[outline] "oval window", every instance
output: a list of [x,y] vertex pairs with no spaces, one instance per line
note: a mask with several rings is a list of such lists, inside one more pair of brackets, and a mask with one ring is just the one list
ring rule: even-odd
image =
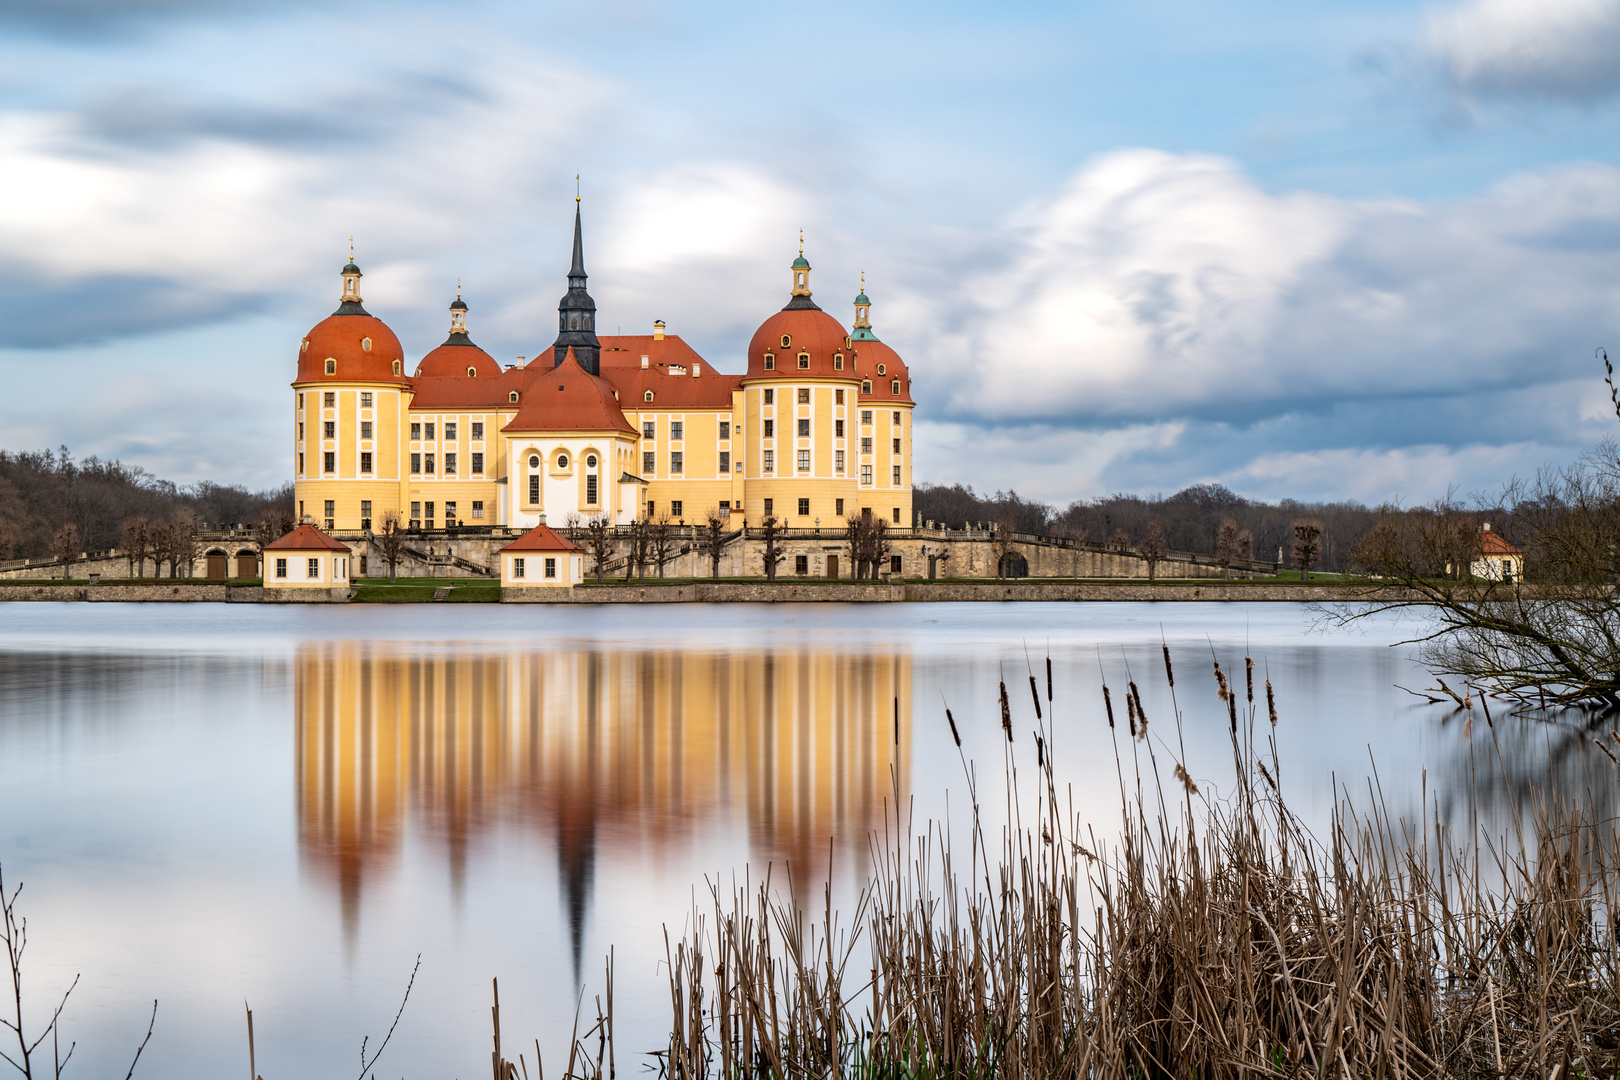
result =
[[569,465],[569,457],[565,454],[559,454],[556,460],[558,469],[567,469]]
[[886,374],[886,369],[885,365],[880,363],[877,366],[876,370],[878,375],[882,375]]
[[598,463],[597,458],[593,455],[587,457],[586,462],[587,467],[592,469],[596,468]]
[[475,367],[469,366],[467,369],[467,377],[476,377],[476,371]]
[[570,329],[575,329],[576,331],[579,327],[579,319],[577,315],[570,318]]
[[362,339],[361,345],[363,350],[369,352],[372,348],[372,341],[368,336]]
[[791,336],[785,334],[781,336],[781,347],[785,349],[789,347],[791,342]]
[[531,469],[539,467],[540,463],[538,456],[530,456],[529,463]]

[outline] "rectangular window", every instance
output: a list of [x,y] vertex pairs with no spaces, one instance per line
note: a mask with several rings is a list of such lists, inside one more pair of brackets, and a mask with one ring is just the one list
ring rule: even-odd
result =
[[901,573],[903,564],[901,555],[892,555],[890,558],[890,569],[892,573],[897,574]]
[[598,478],[596,474],[588,474],[586,478],[586,494],[585,501],[587,505],[596,505],[598,501]]
[[765,419],[763,422],[763,438],[774,438],[774,419]]
[[425,502],[425,519],[430,525],[435,516],[435,503],[431,501]]
[[446,453],[444,456],[444,473],[448,475],[453,475],[457,473],[458,463],[457,461],[458,453]]
[[671,432],[670,437],[672,441],[682,441],[684,425],[682,421],[672,421],[670,425]]
[[892,423],[898,426],[901,422],[901,416],[900,412],[896,411],[892,413]]
[[672,451],[670,457],[670,470],[671,474],[679,474],[683,472],[683,452],[677,451]]
[[335,406],[335,392],[325,392],[323,400],[324,402],[324,406],[330,408]]
[[721,500],[719,504],[719,510],[729,513],[731,505],[730,500]]
[[305,455],[301,452],[298,456],[298,472],[302,475],[305,471]]
[[410,458],[410,472],[413,474],[420,474],[421,470],[421,453],[411,453]]
[[538,473],[529,475],[528,492],[528,504],[537,506],[540,502],[540,477]]
[[471,439],[475,441],[481,441],[484,437],[484,426],[483,422],[471,422]]
[[362,452],[360,456],[360,472],[363,474],[371,474],[373,470],[373,457],[372,452]]
[[895,464],[892,468],[892,484],[895,486],[901,486],[901,466]]
[[373,437],[373,423],[370,421],[362,421],[360,426],[361,428],[361,440],[371,440]]
[[548,579],[555,579],[557,575],[557,559],[554,557],[548,557],[544,559],[544,576]]
[[457,519],[457,502],[453,501],[446,501],[444,505],[444,514],[447,526],[453,524]]
[[474,500],[472,503],[472,518],[475,520],[481,520],[484,515],[484,503],[480,500]]
[[650,500],[646,503],[644,520],[653,520],[655,517],[655,502]]
[[731,455],[729,451],[720,451],[718,470],[721,474],[729,474],[731,470],[730,459],[731,461]]
[[795,574],[799,576],[807,576],[809,569],[809,557],[805,555],[797,555],[795,558]]
[[810,471],[811,464],[810,459],[810,451],[806,449],[797,451],[797,467],[799,472],[806,472]]
[[[372,502],[369,500],[362,500],[360,504],[361,508],[361,529],[370,529],[372,516]],[[364,573],[364,566],[362,566],[362,573]]]
[[301,442],[304,437],[304,425],[301,421],[297,426],[298,438]]
[[731,438],[731,423],[728,421],[721,421],[719,424],[719,439],[723,441]]
[[323,455],[323,471],[327,473],[335,473],[335,452],[325,452]]
[[656,439],[656,421],[643,421],[643,437],[646,439]]
[[894,438],[892,441],[892,452],[896,454],[901,453],[901,438]]
[[804,438],[808,438],[812,432],[810,430],[811,422],[809,418],[799,418],[797,422],[797,431],[798,437]]
[[774,500],[771,498],[764,498],[763,503],[764,515],[768,517],[774,515]]
[[764,354],[764,366],[765,370],[774,370],[775,362],[775,358],[773,354]]
[[335,438],[335,421],[327,421],[323,422],[323,438],[327,439],[331,439]]
[[768,405],[774,403],[774,388],[766,388],[763,392],[763,403]]
[[845,468],[845,452],[837,449],[834,453],[834,468],[836,473],[843,473]]
[[373,394],[370,392],[361,392],[360,397],[360,408],[373,408]]
[[414,520],[420,518],[421,503],[412,501],[410,505],[410,518]]
[[288,560],[285,558],[277,558],[275,561],[275,578],[285,579],[288,575]]
[[809,404],[810,400],[810,392],[808,388],[799,388],[797,391],[797,402],[800,404]]
[[845,438],[845,422],[841,419],[834,420],[835,428],[834,434],[835,438]]
[[679,520],[683,515],[683,500],[671,500],[671,515]]
[[861,410],[861,423],[864,425],[869,425],[873,423],[873,413],[869,410]]
[[435,467],[435,454],[429,453],[424,455],[424,470],[425,474],[434,474],[436,470]]
[[800,370],[808,370],[809,366],[809,358],[808,354],[800,353],[797,358],[797,368]]
[[810,500],[807,498],[800,498],[797,500],[798,506],[797,512],[799,516],[808,516],[810,512]]
[[844,500],[840,498],[835,500],[835,516],[843,516],[844,512]]
[[763,472],[768,473],[774,472],[774,451],[767,450],[762,452],[762,468]]
[[444,436],[446,440],[457,440],[457,424],[453,422],[447,422],[444,426]]
[[297,398],[298,404],[298,408],[301,410],[304,406],[304,393],[299,393]]
[[320,577],[319,562],[319,557],[313,557],[307,559],[307,568],[306,577],[309,579],[317,579]]
[[421,424],[417,422],[410,423],[410,436],[411,440],[420,440],[421,436]]
[[644,473],[650,476],[656,473],[656,452],[643,452],[643,465],[642,469]]
[[471,455],[471,470],[473,475],[482,475],[484,471],[484,456],[483,452],[473,452]]
[[834,400],[835,404],[840,405],[845,403],[843,388],[836,388]]
[[514,557],[512,564],[512,576],[515,578],[524,578],[526,575],[526,561],[524,557]]
[[335,500],[324,500],[324,512],[323,516],[327,518],[331,518],[335,516]]
[[425,432],[425,439],[430,441],[435,439],[435,423],[429,422],[424,424]]
[[873,450],[873,439],[870,437],[863,437],[860,441],[861,454],[871,454]]
[[892,509],[892,522],[899,525],[901,520],[900,515],[900,508],[896,507]]
[[860,483],[863,485],[871,485],[873,481],[872,478],[872,466],[868,465],[862,465],[860,472]]

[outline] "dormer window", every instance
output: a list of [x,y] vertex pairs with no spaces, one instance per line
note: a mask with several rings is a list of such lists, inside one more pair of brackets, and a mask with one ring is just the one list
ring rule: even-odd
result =
[[309,340],[307,338],[302,341],[301,347],[301,352],[307,352],[310,344]]
[[372,339],[366,337],[362,339],[361,344],[363,351],[369,352],[372,348]]
[[775,358],[773,354],[768,353],[764,355],[764,363],[763,365],[765,370],[774,370],[775,366]]
[[393,375],[398,376],[401,374],[401,361],[395,360],[392,365],[392,371]]
[[644,402],[651,403],[654,401],[654,392],[648,389],[644,394]]
[[476,377],[476,368],[473,366],[468,366],[466,370],[467,375],[469,378]]
[[335,375],[335,359],[329,357],[325,362],[325,374],[330,375]]
[[876,371],[879,376],[886,375],[886,369],[885,365],[880,363],[876,366]]
[[840,371],[844,369],[844,356],[841,352],[834,355],[834,370]]
[[509,402],[515,404],[519,401],[519,396],[517,391],[511,391],[509,394]]
[[900,380],[894,379],[891,384],[891,390],[892,394],[897,396],[901,393],[900,384]]
[[872,384],[871,380],[864,380],[862,384],[862,394],[872,394]]
[[797,355],[797,366],[799,370],[808,370],[810,357],[808,353],[802,352]]
[[781,347],[785,349],[790,347],[791,339],[790,335],[785,334],[781,336]]

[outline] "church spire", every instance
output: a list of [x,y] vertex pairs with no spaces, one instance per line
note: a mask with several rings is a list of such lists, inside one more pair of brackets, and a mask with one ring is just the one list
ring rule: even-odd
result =
[[600,375],[600,345],[594,329],[596,308],[587,290],[587,277],[584,267],[580,198],[576,193],[576,214],[574,226],[572,260],[568,275],[568,290],[559,304],[559,334],[553,347],[554,367],[562,363],[570,347],[574,350],[579,363],[587,371],[594,375]]

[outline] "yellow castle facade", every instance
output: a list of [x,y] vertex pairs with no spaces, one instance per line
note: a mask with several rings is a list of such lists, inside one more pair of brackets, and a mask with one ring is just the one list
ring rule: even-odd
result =
[[699,524],[712,512],[757,526],[769,515],[788,528],[836,528],[859,514],[909,526],[912,515],[913,398],[908,366],[873,330],[864,285],[855,299],[853,323],[847,328],[812,301],[809,264],[801,251],[792,264],[788,304],[761,323],[749,342],[743,374],[722,374],[660,321],[649,335],[597,336],[595,305],[587,290],[580,214],[576,205],[573,256],[554,343],[525,364],[502,366],[471,341],[462,297],[450,304],[450,337],[412,365],[392,329],[362,306],[359,266],[344,266],[341,306],[302,338],[292,393],[292,438],[298,515],[328,530],[380,530],[390,514],[406,528],[489,527],[518,529],[603,518],[618,526],[645,519]]

